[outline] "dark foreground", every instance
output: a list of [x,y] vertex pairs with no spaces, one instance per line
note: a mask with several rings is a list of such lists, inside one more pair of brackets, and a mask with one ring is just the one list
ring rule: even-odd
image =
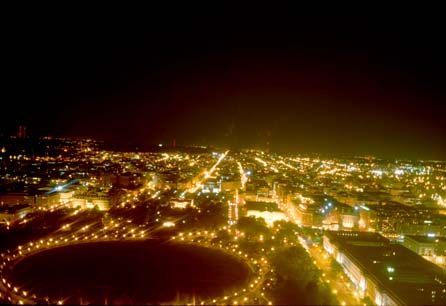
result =
[[65,304],[131,304],[154,303],[183,303],[192,302],[194,297],[200,300],[222,295],[228,290],[245,284],[249,280],[250,271],[247,265],[220,251],[212,249],[190,245],[168,243],[156,240],[133,242],[103,242],[82,244],[58,248],[38,253],[22,260],[14,267],[10,280],[15,284],[37,296],[42,304],[47,296],[51,300],[63,300]]

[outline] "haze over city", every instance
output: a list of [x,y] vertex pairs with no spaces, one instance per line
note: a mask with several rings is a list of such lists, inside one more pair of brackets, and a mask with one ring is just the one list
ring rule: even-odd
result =
[[442,22],[434,17],[417,21],[407,17],[398,18],[361,16],[303,16],[273,11],[252,16],[252,20],[223,9],[209,14],[173,15],[169,18],[135,16],[131,19],[125,12],[120,20],[106,14],[97,17],[92,13],[79,20],[75,14],[49,15],[44,18],[25,14],[5,35],[8,60],[6,67],[7,81],[3,95],[8,111],[2,112],[3,132],[14,131],[19,124],[27,125],[30,135],[91,137],[121,143],[170,143],[175,137],[177,144],[213,145],[240,148],[264,148],[268,137],[272,149],[280,152],[373,155],[390,158],[416,158],[439,159],[446,156],[443,78],[444,58],[439,35]]

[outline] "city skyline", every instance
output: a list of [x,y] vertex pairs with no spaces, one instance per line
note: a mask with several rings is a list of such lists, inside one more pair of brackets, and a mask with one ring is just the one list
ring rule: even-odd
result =
[[209,305],[409,305],[444,305],[446,300],[446,280],[444,272],[446,265],[446,161],[419,161],[268,154],[260,150],[223,150],[219,148],[196,148],[178,147],[149,152],[111,150],[93,139],[42,138],[38,140],[2,137],[0,148],[0,302],[10,304],[139,304],[154,303]]

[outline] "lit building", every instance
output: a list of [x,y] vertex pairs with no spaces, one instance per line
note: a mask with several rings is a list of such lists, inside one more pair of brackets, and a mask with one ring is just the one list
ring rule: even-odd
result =
[[274,222],[279,221],[288,221],[288,217],[282,212],[274,211],[276,212],[262,211],[257,211],[249,210],[248,209],[247,214],[248,217],[253,216],[257,218],[263,218],[268,226],[273,226]]
[[238,214],[238,205],[237,201],[228,201],[228,224],[232,225],[236,223],[238,219],[239,215]]
[[32,212],[33,211],[31,207],[26,204],[19,204],[21,205],[16,205],[11,207],[3,206],[0,207],[0,223],[3,223],[10,224],[20,220],[21,219],[25,218],[27,214]]
[[214,179],[208,178],[202,185],[202,192],[205,193],[219,193],[221,190],[221,184]]
[[402,245],[428,260],[438,265],[443,268],[446,268],[446,238],[433,235],[425,236],[418,236],[406,235],[403,239]]
[[247,202],[244,206],[244,210],[246,210],[246,216],[253,216],[257,218],[263,218],[268,226],[273,226],[274,222],[283,220],[288,222],[288,217],[280,210],[278,208],[276,203],[258,202]]
[[171,199],[170,204],[172,208],[180,209],[184,209],[189,205],[193,206],[193,199],[191,200],[172,200]]
[[110,207],[111,198],[108,193],[104,192],[96,192],[91,190],[89,191],[85,191],[77,192],[73,197],[71,203],[72,207],[80,206],[82,210],[83,209],[91,209],[96,207],[102,211],[108,210]]
[[381,235],[375,233],[338,231],[336,232],[326,232],[323,243],[325,250],[332,255],[341,266],[354,285],[361,297],[369,297],[376,305],[409,305],[446,304],[446,277],[442,269],[402,246],[392,243]]
[[0,194],[0,205],[10,206],[14,205],[23,204],[27,204],[32,205],[34,201],[33,197],[28,195],[27,193],[12,192],[8,192],[6,193]]
[[442,256],[446,255],[446,238],[442,237],[436,237],[435,235],[425,236],[419,236],[405,235],[403,241],[403,246],[407,247],[416,253],[422,256],[431,256],[435,255],[438,256]]

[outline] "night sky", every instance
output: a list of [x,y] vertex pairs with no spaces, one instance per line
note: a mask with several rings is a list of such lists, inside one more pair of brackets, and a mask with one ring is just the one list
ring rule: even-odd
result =
[[4,26],[2,61],[4,80],[0,129],[5,133],[15,131],[20,123],[26,125],[30,135],[87,136],[119,143],[170,143],[175,137],[177,145],[190,144],[226,146],[231,148],[250,147],[264,149],[269,135],[272,152],[352,154],[402,158],[446,159],[446,131],[444,82],[445,64],[443,43],[445,23],[435,16],[390,17],[350,16],[304,16],[294,13],[292,9],[281,11],[266,10],[261,14],[228,14],[231,9],[198,14],[159,14],[156,9],[137,12],[117,12],[112,13],[98,11],[82,14],[64,12],[57,14],[17,14]]

